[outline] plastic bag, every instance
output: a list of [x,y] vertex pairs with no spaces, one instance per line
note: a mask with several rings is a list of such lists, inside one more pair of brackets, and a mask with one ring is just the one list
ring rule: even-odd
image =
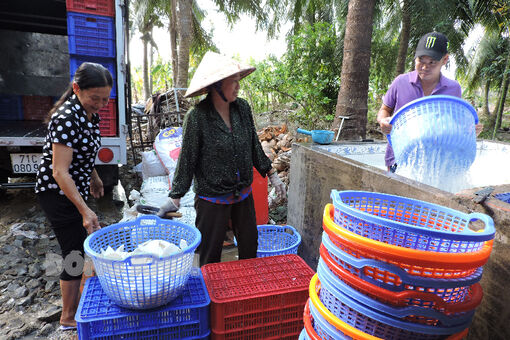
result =
[[166,168],[162,164],[159,159],[154,149],[149,151],[143,152],[141,153],[142,159],[142,177],[145,181],[148,177],[163,176],[167,175]]
[[[107,259],[121,261],[125,260],[127,257],[137,255],[152,255],[161,258],[180,252],[188,246],[186,239],[181,239],[178,246],[165,240],[157,239],[149,240],[138,245],[131,253],[124,250],[124,243],[115,250],[110,245],[106,249],[102,249],[99,255]],[[147,259],[142,258],[138,259],[133,259],[132,262],[136,264],[144,264]],[[150,264],[152,261],[148,260]]]
[[157,156],[161,163],[165,167],[167,175],[171,173],[172,177],[176,167],[182,144],[182,127],[171,127],[163,130],[156,136],[153,146]]
[[168,198],[169,191],[171,180],[170,176],[159,176],[155,177],[150,177],[144,180],[140,190],[141,196],[139,200],[140,204],[153,206],[158,207],[165,203]]

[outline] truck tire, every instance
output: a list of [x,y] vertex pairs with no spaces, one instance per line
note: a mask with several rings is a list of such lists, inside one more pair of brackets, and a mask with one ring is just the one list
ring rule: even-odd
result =
[[119,167],[116,165],[96,165],[95,168],[97,172],[103,183],[104,191],[105,194],[112,192],[114,186],[118,184],[119,178]]

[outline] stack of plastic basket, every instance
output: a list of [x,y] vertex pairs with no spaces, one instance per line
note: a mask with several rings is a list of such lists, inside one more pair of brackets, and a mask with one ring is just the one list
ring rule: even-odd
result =
[[210,334],[209,313],[209,307],[210,301],[201,272],[198,268],[194,268],[186,285],[181,295],[169,304],[155,309],[139,312],[117,306],[106,294],[102,288],[97,277],[90,278],[86,283],[84,289],[76,315],[78,336],[80,340],[89,339],[194,339],[208,339]]
[[115,11],[115,0],[66,0],[69,57],[71,81],[76,71],[83,62],[88,62],[99,63],[109,70],[113,78],[113,84],[108,105],[98,112],[101,119],[100,125],[100,129],[102,137],[109,136],[116,136],[117,107],[116,60]]
[[[490,255],[494,233],[493,221],[489,216],[477,213],[467,214],[437,205],[403,197],[369,192],[332,190],[333,203],[326,206],[323,221],[324,230],[317,273],[310,283],[310,299],[304,315],[305,329],[302,334],[302,338],[321,339],[435,339],[461,339],[466,335],[476,308],[481,303],[482,293],[480,283],[483,267]],[[477,223],[485,227],[476,232],[469,228]]]
[[210,311],[211,315],[211,339],[282,339],[295,340],[303,328],[303,309],[307,300],[309,283],[315,272],[298,256],[294,254],[289,254],[219,263],[213,263],[205,265],[201,268],[211,301]]

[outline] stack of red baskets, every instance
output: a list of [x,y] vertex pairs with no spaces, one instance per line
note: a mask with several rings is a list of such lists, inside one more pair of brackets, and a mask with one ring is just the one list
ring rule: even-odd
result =
[[[358,191],[340,191],[332,190],[333,203],[326,206],[323,219],[324,230],[317,273],[311,281],[309,289],[310,298],[305,308],[304,319],[305,328],[301,334],[301,339],[446,339],[461,339],[466,336],[474,313],[482,298],[482,289],[478,282],[481,278],[483,266],[489,258],[495,231],[492,219],[487,215],[475,213],[469,214],[426,202],[393,195]],[[484,225],[483,229],[474,231],[469,228],[476,225],[480,220]]]

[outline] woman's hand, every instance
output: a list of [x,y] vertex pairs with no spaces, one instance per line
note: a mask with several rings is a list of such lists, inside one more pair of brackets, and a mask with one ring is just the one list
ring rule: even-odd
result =
[[157,216],[161,217],[165,216],[166,213],[170,212],[174,212],[178,210],[180,206],[180,198],[172,199],[174,198],[169,198],[166,202],[166,203],[161,206],[157,214]]
[[286,194],[285,184],[281,181],[276,171],[274,171],[270,176],[269,174],[269,179],[272,185],[275,189],[277,195],[279,199],[281,199],[285,198]]
[[83,226],[87,231],[88,235],[100,229],[101,228],[97,216],[91,209],[87,208],[82,214],[83,222]]
[[104,190],[103,183],[99,176],[98,175],[95,169],[94,169],[91,175],[90,186],[90,192],[93,197],[97,199],[104,196]]

